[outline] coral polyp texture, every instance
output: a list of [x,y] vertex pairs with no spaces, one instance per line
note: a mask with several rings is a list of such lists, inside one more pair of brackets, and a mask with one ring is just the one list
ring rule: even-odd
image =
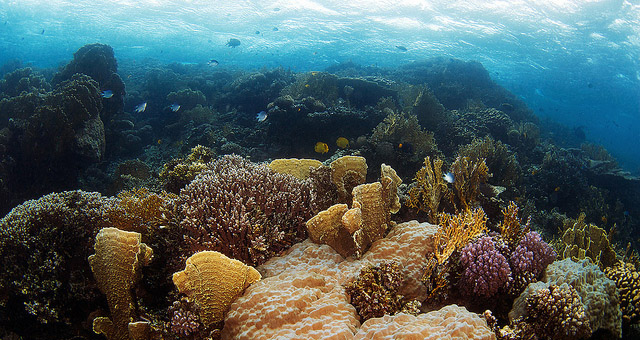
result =
[[199,174],[180,194],[179,203],[181,212],[184,216],[180,224],[185,233],[185,242],[192,252],[207,250],[217,251],[250,265],[257,265],[278,254],[306,237],[305,221],[311,217],[310,204],[310,182],[300,180],[290,175],[276,173],[268,168],[267,164],[256,164],[237,156],[225,156],[207,165],[208,169]]
[[615,266],[606,268],[604,272],[607,277],[615,282],[620,294],[620,305],[622,313],[623,325],[627,327],[631,325],[636,324],[640,321],[640,276],[634,264],[622,261],[619,261]]
[[231,259],[218,252],[212,251],[204,251],[195,254],[188,258],[184,270],[173,274],[173,281],[180,292],[187,295],[197,306],[199,310],[199,318],[205,327],[210,327],[222,321],[229,306],[249,285],[260,280],[261,276],[253,267],[246,265],[239,261]]
[[134,322],[136,315],[134,300],[131,293],[137,281],[140,277],[140,268],[150,262],[153,251],[142,242],[140,233],[123,231],[116,228],[104,228],[96,235],[95,253],[87,258],[101,291],[106,295],[111,317],[98,317],[93,320],[93,328],[96,333],[103,334],[110,340],[118,340],[141,339],[140,334],[146,334],[149,328],[148,324]]
[[517,274],[531,273],[534,278],[539,278],[546,267],[554,261],[557,255],[555,251],[548,244],[542,240],[541,236],[537,232],[531,231],[524,235],[510,257],[512,270]]
[[496,248],[495,243],[491,237],[482,237],[476,242],[466,245],[460,252],[460,259],[464,271],[461,276],[460,283],[461,290],[465,294],[489,298],[495,295],[502,290],[505,289],[511,278],[511,270],[507,260]]

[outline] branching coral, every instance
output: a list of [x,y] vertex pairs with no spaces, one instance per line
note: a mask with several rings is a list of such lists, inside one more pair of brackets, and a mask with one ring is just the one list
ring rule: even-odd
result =
[[514,249],[518,244],[523,235],[529,232],[529,228],[530,218],[524,225],[518,216],[518,212],[519,208],[512,200],[507,207],[502,210],[503,220],[499,225],[500,234],[507,243],[511,249]]
[[208,169],[199,174],[180,194],[180,209],[183,216],[181,223],[185,233],[185,240],[191,251],[208,250],[215,250],[250,265],[256,265],[262,263],[272,256],[277,254],[306,237],[305,221],[311,218],[309,186],[309,182],[301,181],[290,175],[274,173],[266,164],[252,163],[238,156],[225,156],[207,165]]
[[480,185],[486,182],[489,177],[489,170],[484,159],[473,160],[465,156],[458,156],[451,166],[451,172],[453,173],[455,180],[453,184],[456,192],[457,202],[462,209],[467,209],[477,204],[478,197],[480,193]]
[[463,270],[459,284],[463,293],[468,296],[479,296],[485,298],[489,298],[494,296],[499,292],[505,290],[511,278],[511,271],[507,260],[498,250],[495,243],[491,237],[482,237],[477,241],[467,245],[460,251],[460,259]]
[[351,302],[355,307],[363,322],[368,319],[388,315],[393,315],[401,311],[407,303],[398,292],[404,278],[402,271],[398,263],[392,261],[369,266],[363,269],[355,280],[345,286],[345,291],[351,296]]
[[627,327],[631,325],[636,324],[640,321],[640,274],[637,270],[635,265],[627,262],[619,261],[615,266],[611,267],[605,268],[604,272],[607,277],[615,282],[620,294],[620,305],[622,313],[623,326]]
[[443,200],[450,200],[452,196],[447,184],[443,178],[442,169],[443,160],[439,159],[435,159],[431,161],[430,157],[425,157],[424,166],[417,172],[414,178],[416,185],[411,188],[409,192],[410,198],[408,202],[408,206],[429,213],[429,222],[436,223],[440,205]]
[[440,228],[434,236],[435,251],[435,255],[441,265],[447,260],[455,250],[460,250],[469,243],[470,240],[482,233],[487,231],[486,223],[487,219],[485,214],[481,207],[473,210],[466,210],[456,215],[444,214],[439,214],[439,222]]

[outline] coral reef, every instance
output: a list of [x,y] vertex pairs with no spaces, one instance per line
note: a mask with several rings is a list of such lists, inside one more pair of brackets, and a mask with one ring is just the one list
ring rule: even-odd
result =
[[339,197],[338,198],[340,203],[351,203],[352,198],[352,190],[358,185],[365,183],[367,172],[367,165],[365,157],[353,156],[343,156],[330,163],[331,173],[331,179],[337,188]]
[[534,278],[539,278],[546,267],[554,261],[557,255],[555,251],[546,243],[542,239],[538,232],[530,231],[523,236],[518,245],[510,256],[510,265],[515,275],[530,275]]
[[571,258],[575,260],[589,259],[591,262],[596,264],[602,269],[613,266],[617,261],[616,254],[611,245],[607,234],[604,229],[592,224],[586,224],[584,221],[585,215],[581,214],[577,220],[569,220],[565,223],[564,230],[562,237],[564,248],[561,253],[563,258]]
[[592,331],[603,329],[607,330],[617,337],[621,337],[622,329],[622,315],[620,308],[619,296],[614,282],[606,277],[598,267],[592,264],[586,259],[577,263],[568,258],[561,261],[556,261],[547,267],[543,277],[543,281],[530,284],[520,296],[514,301],[513,308],[509,314],[509,318],[512,322],[519,317],[527,316],[527,299],[541,289],[548,289],[552,284],[560,287],[564,284],[571,286],[579,296]]
[[308,179],[311,175],[312,168],[317,168],[323,166],[323,165],[320,161],[312,159],[300,159],[293,158],[289,159],[278,159],[274,160],[269,164],[269,168],[278,173],[282,173],[291,175],[301,180]]
[[408,206],[428,213],[430,222],[435,223],[438,218],[439,208],[442,201],[451,200],[452,196],[446,181],[443,178],[442,167],[443,161],[437,158],[431,161],[430,157],[426,157],[424,161],[424,165],[415,175],[414,180],[416,183],[409,191],[410,200],[407,203]]
[[362,323],[371,318],[381,317],[385,315],[393,315],[401,311],[404,304],[403,297],[398,294],[398,290],[401,285],[404,278],[397,262],[386,262],[374,266],[370,266],[363,268],[357,278],[352,282],[345,286],[346,293],[350,296],[350,303],[355,306]]
[[477,241],[469,244],[460,251],[460,259],[463,270],[459,283],[461,291],[468,296],[479,296],[484,298],[488,298],[492,297],[502,290],[504,290],[509,282],[511,274],[511,270],[506,258],[496,249],[495,243],[491,237],[482,237]]
[[508,187],[515,185],[520,177],[521,168],[515,156],[515,153],[510,150],[507,144],[494,139],[489,135],[481,139],[475,139],[472,143],[465,145],[461,145],[458,149],[457,154],[462,157],[467,157],[473,161],[478,163],[483,158],[492,175],[487,182],[497,185]]
[[214,250],[250,265],[257,265],[286,249],[306,236],[305,221],[311,217],[309,183],[289,175],[275,173],[265,164],[252,163],[238,156],[225,156],[207,165],[207,170],[203,171],[186,187],[180,193],[180,210],[183,215],[180,225],[184,230],[186,243],[192,252],[204,250]]
[[623,327],[628,327],[634,324],[638,324],[640,320],[640,276],[634,264],[622,261],[619,261],[615,266],[605,268],[604,272],[607,277],[615,282],[616,286],[618,289],[620,297],[620,307],[622,314]]
[[159,175],[165,189],[168,191],[176,194],[197,176],[201,172],[206,169],[207,165],[206,164],[212,161],[215,157],[213,151],[209,148],[201,145],[197,145],[191,149],[190,153],[186,159],[180,158],[174,159],[164,165]]
[[494,340],[495,336],[485,321],[475,313],[469,312],[465,307],[454,305],[449,305],[442,308],[415,316],[402,313],[391,316],[386,315],[381,318],[370,319],[363,323],[353,339],[360,340],[423,339],[427,340],[446,339],[465,339]]
[[0,221],[0,267],[4,268],[0,279],[0,314],[6,317],[0,324],[33,339],[42,338],[42,334],[48,334],[55,331],[61,336],[72,337],[72,329],[85,320],[98,303],[100,292],[91,285],[93,278],[87,259],[93,248],[94,237],[99,229],[110,226],[104,218],[105,208],[114,205],[113,200],[94,193],[79,191],[71,191],[46,195],[36,200],[27,201],[15,208]]
[[184,270],[173,274],[173,281],[180,292],[187,295],[198,307],[200,320],[205,327],[210,327],[222,321],[226,312],[233,301],[240,296],[247,287],[260,280],[261,276],[253,267],[246,265],[239,261],[231,259],[218,252],[212,251],[203,251],[195,254],[188,258]]
[[140,276],[140,267],[148,264],[152,258],[153,251],[142,242],[140,233],[122,231],[116,228],[104,228],[96,235],[95,254],[89,256],[88,260],[99,287],[106,296],[112,318],[104,317],[96,317],[93,321],[93,328],[96,333],[105,335],[108,340],[144,339],[149,327],[148,323],[134,322],[135,316],[135,306],[131,292]]
[[173,103],[177,103],[180,105],[180,109],[189,110],[194,108],[199,105],[206,105],[207,101],[206,96],[202,92],[198,90],[187,89],[183,89],[176,92],[171,92],[166,96],[167,101]]
[[453,183],[457,199],[456,204],[460,210],[477,206],[480,193],[480,185],[486,182],[490,175],[484,159],[473,160],[467,157],[462,156],[458,156],[451,166],[451,171],[455,179]]

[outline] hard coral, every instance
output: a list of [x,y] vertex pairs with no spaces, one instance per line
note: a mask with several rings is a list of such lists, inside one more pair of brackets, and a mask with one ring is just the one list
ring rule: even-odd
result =
[[215,156],[213,152],[210,148],[200,145],[198,145],[191,149],[191,152],[186,159],[180,158],[174,159],[164,165],[159,175],[163,183],[165,190],[176,194],[197,176],[201,172],[206,169],[206,164],[212,161]]
[[257,265],[286,249],[306,236],[305,221],[311,217],[310,204],[309,183],[288,175],[275,173],[265,164],[252,163],[238,156],[225,156],[207,165],[207,169],[197,176],[180,194],[180,210],[184,217],[180,223],[185,232],[185,242],[193,251],[206,250],[215,250],[250,265]]
[[102,228],[96,237],[95,254],[89,256],[88,260],[100,289],[106,296],[112,318],[98,317],[93,320],[93,328],[96,333],[105,335],[108,340],[118,340],[141,339],[138,334],[147,332],[148,325],[138,324],[133,327],[136,309],[131,292],[140,276],[140,268],[150,262],[153,251],[142,242],[140,233],[122,231],[116,228]]
[[[29,324],[29,329],[6,328],[29,338],[37,337],[30,332],[38,330],[43,334],[49,334],[54,331],[62,337],[72,337],[72,326],[83,321],[98,301],[99,291],[91,286],[92,274],[86,259],[91,253],[95,235],[100,228],[109,226],[104,216],[107,207],[114,205],[113,200],[104,197],[99,194],[80,191],[71,191],[46,195],[36,200],[27,201],[15,208],[0,221],[0,263],[3,273],[0,277],[0,314],[5,315],[9,324],[16,325]],[[25,321],[35,317],[37,321]]]
[[381,317],[385,315],[393,315],[400,312],[405,302],[398,291],[404,279],[404,276],[397,262],[386,262],[374,266],[370,265],[362,270],[356,280],[346,285],[345,289],[351,298],[351,304],[355,306],[362,321],[376,317]]
[[185,294],[197,305],[199,312],[199,318],[205,327],[211,327],[222,321],[226,312],[233,301],[240,296],[249,285],[260,280],[261,276],[253,267],[246,265],[239,261],[231,259],[218,252],[212,251],[204,251],[195,254],[188,258],[184,270],[173,274],[173,282],[181,293]]
[[476,242],[469,244],[462,249],[460,253],[460,258],[463,269],[463,272],[459,283],[462,291],[467,295],[488,298],[495,296],[500,291],[504,291],[509,283],[511,274],[511,270],[506,258],[496,248],[495,243],[491,237],[482,237]]
[[634,264],[620,261],[615,266],[611,267],[605,268],[604,272],[607,277],[615,282],[620,294],[620,302],[623,322],[623,326],[627,327],[633,324],[637,324],[640,320],[640,276]]
[[589,259],[592,263],[596,264],[602,269],[615,265],[617,261],[616,254],[610,243],[609,237],[605,230],[593,224],[586,224],[584,221],[585,215],[581,213],[577,220],[570,219],[565,224],[562,239],[564,246],[562,253],[562,258],[571,258],[575,260]]
[[533,231],[530,231],[521,239],[519,244],[510,256],[509,260],[513,270],[516,275],[526,273],[531,273],[532,277],[539,278],[548,265],[554,261],[557,255],[555,251],[545,242],[542,239],[538,233]]
[[458,156],[451,166],[451,172],[453,173],[455,180],[453,184],[458,199],[456,204],[462,209],[466,209],[476,205],[480,194],[480,185],[486,182],[489,177],[489,170],[484,159],[480,159],[474,160],[464,156]]

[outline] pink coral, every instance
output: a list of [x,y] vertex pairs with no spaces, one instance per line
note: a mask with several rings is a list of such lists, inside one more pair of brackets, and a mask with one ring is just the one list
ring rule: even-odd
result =
[[463,292],[470,294],[476,294],[480,296],[488,298],[493,296],[506,286],[510,280],[511,271],[508,263],[505,257],[496,249],[496,245],[492,237],[482,237],[478,241],[469,244],[462,249],[460,258],[464,270],[460,280],[460,284]]
[[555,251],[545,242],[544,242],[538,232],[530,231],[520,240],[519,244],[511,255],[510,260],[512,270],[517,274],[531,273],[534,278],[539,277],[547,266],[554,261],[557,255]]

